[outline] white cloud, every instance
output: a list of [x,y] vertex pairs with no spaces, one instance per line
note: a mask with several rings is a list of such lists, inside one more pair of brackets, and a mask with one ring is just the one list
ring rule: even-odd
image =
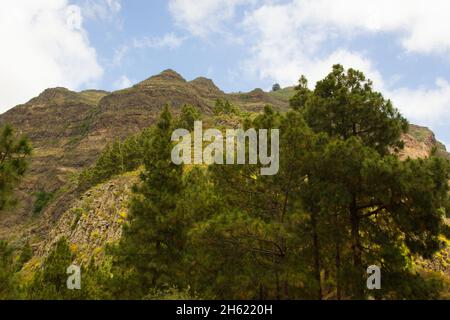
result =
[[133,83],[126,75],[122,75],[120,78],[115,81],[113,85],[114,87],[114,89],[118,90],[131,87]]
[[450,21],[448,13],[450,9],[450,2],[446,0],[398,0],[394,1],[386,0],[298,0],[287,3],[293,15],[297,17],[299,23],[304,25],[311,24],[324,29],[353,34],[358,34],[370,32],[394,32],[399,34],[400,43],[409,51],[423,53],[444,53],[450,51]]
[[404,114],[407,118],[413,121],[419,122],[423,125],[433,126],[436,125],[450,125],[450,83],[443,79],[436,79],[436,88],[421,88],[415,89],[405,88],[391,89],[393,90],[385,89],[386,96],[391,97],[395,104]]
[[131,43],[127,43],[116,49],[109,65],[112,67],[116,67],[121,66],[123,61],[132,49],[161,49],[166,48],[171,49],[175,49],[182,45],[185,39],[185,38],[177,36],[173,33],[168,33],[161,37],[146,37],[134,38]]
[[[389,33],[404,51],[409,53],[433,55],[437,58],[446,59],[450,51],[450,1],[446,0],[318,0],[294,0],[288,1],[266,0],[257,1],[235,0],[230,1],[198,0],[171,0],[169,7],[177,24],[198,37],[215,36],[215,33],[226,33],[226,25],[232,25],[240,28],[236,37],[245,37],[249,52],[246,60],[241,63],[241,72],[253,75],[261,79],[270,80],[285,85],[295,84],[300,74],[305,74],[312,84],[327,74],[333,64],[338,63],[361,70],[373,81],[376,88],[392,99],[397,107],[413,122],[429,125],[450,123],[450,84],[444,80],[438,80],[434,88],[395,88],[396,80],[400,75],[395,75],[390,79],[384,79],[375,65],[364,52],[355,52],[340,46],[333,47],[328,43],[344,38],[346,43],[358,37],[366,37],[379,33]],[[236,11],[238,6],[247,5],[243,21],[238,21]]]
[[[272,0],[230,0],[226,1],[218,0],[170,0],[169,8],[176,22],[196,36],[205,36],[213,32],[222,31],[223,24],[230,21],[235,15],[237,6],[250,5],[259,5],[259,10],[249,13],[251,17],[256,13],[269,10],[275,15],[282,10],[295,20],[292,25],[297,28],[303,26],[311,26],[317,30],[351,34],[355,35],[363,33],[394,32],[399,34],[399,41],[408,51],[424,53],[447,53],[450,49],[450,20],[447,15],[450,10],[450,2],[446,0],[363,0],[294,0],[281,2]],[[276,23],[284,21],[283,16],[277,16],[281,19],[266,20],[266,22],[276,28]]]
[[177,24],[185,28],[196,36],[204,37],[213,32],[223,32],[223,23],[233,18],[235,14],[236,6],[256,3],[256,0],[182,0],[170,0],[169,5],[169,9]]
[[322,78],[330,71],[333,64],[340,63],[363,71],[380,87],[384,86],[381,75],[376,70],[370,60],[360,53],[339,49],[324,54],[319,53],[328,35],[323,29],[312,26],[303,26],[296,10],[295,4],[286,4],[284,5],[266,5],[248,14],[243,24],[251,39],[253,39],[250,57],[243,63],[244,69],[263,79],[272,79],[284,86],[295,84],[300,74],[305,74],[312,84]]
[[156,49],[165,48],[174,49],[179,47],[183,42],[184,38],[178,36],[173,33],[168,33],[161,37],[155,37],[149,38],[151,37],[135,38],[133,41],[133,47],[136,48],[158,48]]
[[97,62],[96,51],[90,45],[82,25],[82,17],[80,7],[68,4],[66,0],[12,0],[3,2],[0,14],[0,37],[2,41],[0,65],[0,87],[2,91],[0,98],[0,111],[4,111],[17,104],[25,102],[48,87],[63,86],[73,89],[77,89],[82,85],[99,79],[102,74],[102,69]]
[[305,74],[312,85],[327,74],[333,64],[338,63],[363,71],[374,83],[375,88],[394,101],[395,105],[413,122],[429,126],[450,124],[450,84],[442,79],[438,79],[434,88],[395,88],[397,74],[391,79],[384,79],[372,61],[362,52],[353,52],[344,48],[331,49],[327,42],[336,38],[345,39],[377,32],[393,32],[406,51],[438,54],[450,51],[450,21],[447,14],[450,9],[450,1],[431,1],[409,0],[387,1],[383,0],[371,1],[343,0],[299,0],[281,4],[266,4],[247,14],[244,22],[245,32],[249,35],[248,39],[253,39],[250,56],[243,64],[244,72],[249,71],[261,79],[270,79],[283,85],[291,85],[296,82],[300,74]]
[[115,16],[115,15],[119,13],[122,7],[120,0],[84,0],[81,6],[82,10],[83,16],[90,19],[105,20],[112,20]]

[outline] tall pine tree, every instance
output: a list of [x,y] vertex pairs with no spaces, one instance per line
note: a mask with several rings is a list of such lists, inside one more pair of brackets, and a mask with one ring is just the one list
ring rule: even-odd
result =
[[[372,89],[372,84],[361,72],[351,69],[346,72],[341,65],[335,65],[331,73],[323,80],[318,82],[316,88],[308,93],[303,85],[298,92],[300,98],[292,100],[293,108],[301,110],[309,126],[318,133],[326,133],[329,140],[309,163],[307,187],[302,197],[306,209],[321,216],[320,224],[328,226],[329,233],[335,235],[334,243],[336,296],[340,297],[344,284],[341,280],[345,277],[346,297],[365,298],[365,269],[372,264],[380,266],[386,279],[410,279],[413,273],[410,256],[416,254],[431,256],[439,247],[438,237],[443,227],[443,219],[448,198],[448,168],[442,159],[409,160],[402,163],[394,151],[402,147],[401,134],[407,130],[407,122],[387,99]],[[396,282],[387,280],[380,295],[387,297],[403,297],[402,287]],[[328,248],[331,241],[322,241]],[[326,256],[322,256],[322,260],[331,260]]]
[[151,136],[146,142],[144,160],[145,170],[141,175],[141,183],[135,187],[133,199],[131,201],[129,219],[123,230],[123,235],[115,253],[117,265],[125,268],[127,281],[132,284],[132,290],[135,294],[143,296],[148,293],[150,289],[160,287],[171,284],[172,274],[179,258],[182,245],[180,238],[180,224],[176,212],[177,200],[183,188],[182,181],[183,166],[174,165],[171,159],[173,122],[169,108],[165,107]]

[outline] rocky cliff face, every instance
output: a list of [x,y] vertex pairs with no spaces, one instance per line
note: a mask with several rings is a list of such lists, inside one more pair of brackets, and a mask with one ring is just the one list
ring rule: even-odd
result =
[[20,201],[18,206],[8,213],[4,213],[0,218],[0,237],[6,237],[12,233],[10,229],[15,229],[19,226],[30,222],[36,192],[42,191],[51,192],[57,192],[70,180],[72,175],[91,163],[103,148],[103,145],[94,143],[81,143],[89,134],[93,120],[98,112],[98,102],[109,93],[102,91],[86,91],[78,93],[62,88],[46,89],[41,95],[0,115],[0,125],[10,123],[21,134],[27,135],[32,142],[34,148],[30,170],[19,189],[18,197]]
[[46,237],[34,244],[35,256],[40,258],[45,257],[57,241],[63,237],[70,243],[71,249],[75,255],[76,259],[75,263],[87,264],[93,259],[100,261],[104,254],[105,245],[116,242],[120,238],[122,230],[122,226],[128,215],[128,201],[131,194],[131,187],[139,180],[137,171],[114,178],[107,182],[94,187],[83,194],[73,202],[70,208],[63,213],[54,224],[50,219],[46,220],[46,225],[42,227],[49,231]]
[[415,125],[410,125],[409,132],[403,136],[403,140],[405,144],[404,149],[399,153],[402,158],[410,157],[411,158],[423,158],[427,157],[432,153],[442,157],[449,158],[450,154],[446,150],[445,146],[437,140],[433,132],[427,128]]
[[[212,110],[217,99],[227,99],[246,110],[257,112],[269,103],[279,110],[286,110],[294,90],[289,88],[269,93],[256,89],[248,93],[225,94],[209,79],[201,77],[188,82],[173,70],[167,70],[143,81],[130,88],[110,93],[96,90],[75,92],[62,88],[47,89],[37,97],[0,115],[0,125],[11,123],[19,133],[28,135],[34,146],[34,154],[29,174],[20,187],[19,194],[20,206],[0,216],[0,237],[18,241],[31,240],[38,255],[43,255],[60,236],[67,237],[82,260],[95,254],[103,244],[117,239],[120,235],[121,214],[126,214],[126,203],[131,185],[137,180],[135,176],[124,176],[99,186],[81,196],[76,189],[76,175],[84,168],[92,164],[107,144],[118,138],[122,138],[138,132],[152,124],[165,104],[171,105],[174,112],[178,112],[184,104],[195,104],[205,115],[212,114]],[[401,157],[427,157],[433,152],[448,157],[445,147],[438,142],[430,130],[412,125],[410,132],[404,136],[405,148]],[[55,196],[44,212],[37,216],[32,214],[37,191],[53,192]]]
[[72,194],[65,189],[71,189],[70,182],[79,171],[93,163],[105,146],[116,139],[125,137],[138,132],[152,124],[164,105],[169,104],[176,114],[185,103],[197,106],[205,114],[211,114],[216,99],[227,99],[247,109],[260,110],[267,104],[271,104],[280,109],[286,108],[287,104],[285,100],[274,98],[260,90],[255,94],[225,94],[209,79],[201,77],[189,82],[173,70],[166,70],[141,82],[130,88],[110,93],[105,91],[91,90],[80,92],[75,92],[62,88],[47,89],[37,97],[22,105],[17,106],[0,116],[0,125],[11,123],[19,133],[27,135],[32,141],[34,148],[34,154],[29,174],[20,187],[19,193],[20,205],[11,212],[0,217],[0,239],[15,233],[18,226],[34,221],[32,210],[36,192],[42,191],[56,193],[59,206],[54,209],[52,219],[57,220],[60,214],[65,211],[72,200]]

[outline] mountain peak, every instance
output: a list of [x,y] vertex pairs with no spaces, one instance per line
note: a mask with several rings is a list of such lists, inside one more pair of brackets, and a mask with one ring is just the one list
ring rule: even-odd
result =
[[178,73],[172,69],[167,69],[163,71],[159,74],[159,76],[168,77],[172,77],[179,78],[184,80],[184,78]]
[[55,87],[53,88],[48,88],[41,92],[38,97],[40,97],[44,98],[50,96],[60,95],[60,94],[64,95],[72,93],[75,93],[64,87]]
[[58,105],[67,104],[78,104],[97,105],[100,100],[105,96],[109,94],[107,91],[90,89],[79,92],[72,91],[63,87],[47,88],[37,96],[28,101],[26,104]]
[[36,97],[30,100],[30,102],[38,102],[45,103],[51,101],[58,101],[66,99],[67,97],[71,97],[76,96],[76,92],[74,92],[66,88],[62,87],[56,87],[54,88],[50,88],[46,89],[42,92]]
[[211,83],[215,85],[213,81],[213,80],[210,79],[205,77],[199,76],[201,77],[198,77],[191,81],[193,83],[208,83],[212,84]]
[[215,94],[223,95],[225,93],[217,87],[213,81],[213,80],[203,77],[199,77],[189,82],[189,83],[197,89],[204,93]]
[[141,84],[146,84],[153,81],[171,81],[182,82],[186,82],[186,81],[180,74],[175,71],[171,69],[166,69],[160,73],[149,78],[140,83]]

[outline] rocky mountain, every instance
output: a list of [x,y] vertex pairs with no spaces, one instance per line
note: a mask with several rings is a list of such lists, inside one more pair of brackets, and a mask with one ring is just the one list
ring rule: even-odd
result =
[[[224,93],[210,79],[199,77],[189,82],[173,70],[166,70],[139,83],[130,88],[113,92],[94,90],[74,92],[64,88],[48,89],[26,103],[15,107],[0,116],[0,125],[11,123],[19,133],[27,135],[33,143],[34,153],[29,173],[19,188],[20,205],[0,216],[0,237],[19,242],[30,240],[38,256],[43,255],[61,235],[65,235],[73,245],[73,250],[78,251],[80,260],[100,253],[104,244],[119,238],[122,215],[127,215],[126,202],[131,186],[137,179],[137,175],[125,175],[100,185],[83,194],[76,190],[76,177],[80,171],[93,163],[108,143],[139,132],[153,123],[165,104],[169,104],[176,114],[185,103],[195,105],[206,115],[212,115],[216,99],[226,99],[248,111],[258,112],[268,103],[280,111],[287,110],[290,98],[294,92],[293,87],[274,92],[265,92],[259,88],[247,93]],[[401,157],[427,157],[433,152],[446,157],[450,156],[428,128],[411,125],[411,131],[403,137],[406,146]],[[52,200],[39,215],[32,212],[38,192],[44,192],[52,195]]]

